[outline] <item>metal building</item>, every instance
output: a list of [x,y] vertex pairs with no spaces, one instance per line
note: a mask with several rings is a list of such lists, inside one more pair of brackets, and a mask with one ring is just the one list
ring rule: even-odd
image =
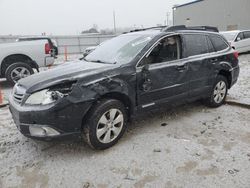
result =
[[196,26],[207,25],[214,26],[218,27],[220,31],[231,30],[235,30],[240,29],[238,30],[250,29],[250,0],[197,0],[182,5],[178,5],[173,7],[173,19],[174,25],[179,25]]

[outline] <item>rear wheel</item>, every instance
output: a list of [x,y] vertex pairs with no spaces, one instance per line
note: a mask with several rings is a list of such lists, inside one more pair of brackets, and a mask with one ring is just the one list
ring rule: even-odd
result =
[[85,139],[90,146],[95,149],[106,149],[114,145],[115,145],[125,132],[127,120],[127,113],[124,106],[120,101],[112,99],[106,99],[101,101],[96,105],[95,105],[89,114],[90,114],[86,123],[84,126],[84,131],[83,129]]
[[33,74],[34,74],[34,72],[32,68],[27,64],[25,63],[19,62],[17,63],[11,64],[6,70],[5,77],[6,75],[7,80],[13,84],[14,84],[19,80],[22,78],[24,78]]
[[210,96],[206,101],[207,105],[211,107],[218,107],[222,105],[225,101],[227,95],[228,89],[228,83],[227,79],[223,76],[222,75],[218,75],[216,79],[215,83],[213,87],[213,89],[210,94]]

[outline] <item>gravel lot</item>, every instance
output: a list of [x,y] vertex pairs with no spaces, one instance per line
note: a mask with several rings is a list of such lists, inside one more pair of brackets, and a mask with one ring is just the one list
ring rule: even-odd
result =
[[[250,110],[241,107],[226,105],[216,109],[207,108],[198,102],[168,110],[162,109],[137,117],[129,126],[127,132],[117,145],[105,151],[94,151],[81,142],[57,142],[49,143],[37,141],[26,138],[19,133],[14,124],[7,107],[0,108],[0,188],[11,187],[71,187],[80,188],[95,187],[99,188],[114,187],[165,187],[169,188],[180,187],[240,187],[249,188],[250,186]],[[241,75],[238,83],[229,93],[230,98],[247,104],[250,100],[250,55],[241,55]],[[3,79],[0,83],[6,94],[10,92],[10,87]]]

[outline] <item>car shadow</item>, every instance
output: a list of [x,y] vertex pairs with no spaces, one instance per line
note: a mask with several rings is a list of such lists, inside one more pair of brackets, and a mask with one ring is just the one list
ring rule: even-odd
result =
[[249,52],[245,52],[239,53],[239,56],[248,55],[250,54],[250,50]]
[[[125,144],[130,141],[130,139],[134,137],[147,129],[155,128],[156,129],[167,125],[168,121],[175,120],[177,121],[184,117],[188,116],[190,114],[201,111],[206,107],[202,105],[199,101],[196,102],[177,106],[169,107],[163,106],[155,109],[147,110],[143,113],[139,114],[131,119],[131,120],[128,124],[127,130],[122,138],[119,143],[109,149],[103,151],[99,151],[91,149],[87,144],[83,142],[83,139],[72,140],[66,141],[60,141],[46,142],[35,140],[30,139],[23,136],[19,137],[21,143],[25,143],[26,147],[31,148],[35,146],[37,149],[36,151],[41,155],[45,155],[53,153],[53,155],[69,155],[70,158],[70,153],[74,153],[78,155],[89,156],[93,155],[97,155],[112,151],[117,147],[121,146],[121,144]],[[10,92],[13,86],[10,83],[3,79],[1,79],[0,82],[1,89],[5,92]]]
[[45,159],[53,160],[55,159],[67,161],[92,158],[101,157],[104,155],[108,155],[115,152],[123,152],[124,150],[128,150],[135,146],[133,141],[136,139],[140,139],[140,135],[144,134],[144,136],[149,132],[157,132],[166,130],[166,136],[173,137],[182,138],[178,131],[173,131],[173,122],[178,121],[183,121],[183,118],[202,112],[209,112],[209,108],[205,107],[199,102],[193,102],[195,103],[185,104],[171,108],[167,107],[163,107],[145,112],[147,113],[139,114],[128,123],[127,130],[119,142],[114,146],[105,150],[95,150],[91,148],[81,139],[76,140],[44,142],[24,137],[15,127],[13,120],[11,118],[7,123],[1,122],[5,127],[8,122],[9,131],[9,136],[0,142],[0,145],[5,145],[6,149],[5,154],[12,156],[18,153],[19,157],[13,165],[20,165],[24,167],[28,164],[32,166],[34,164],[32,156],[36,156],[36,161],[41,163]]
[[88,156],[97,155],[112,151],[117,147],[121,146],[121,144],[128,142],[135,136],[140,134],[141,131],[145,131],[142,129],[150,129],[154,127],[155,129],[159,128],[168,124],[168,120],[175,120],[177,121],[184,117],[188,116],[193,113],[200,112],[207,108],[198,101],[198,102],[191,103],[173,107],[174,108],[165,107],[161,107],[157,109],[154,109],[142,114],[140,114],[132,119],[128,124],[127,130],[124,135],[122,139],[114,146],[106,150],[102,151],[94,150],[89,147],[86,143],[84,143],[83,139],[72,141],[56,141],[52,143],[39,141],[36,140],[31,142],[36,142],[39,146],[41,153],[51,153],[58,155],[67,155],[72,152],[75,153],[80,154],[84,156]]
[[[142,129],[146,126],[145,125],[149,127],[153,126],[157,128],[162,126],[163,127],[168,125],[168,121],[176,120],[177,121],[181,120],[181,119],[191,115],[194,113],[203,111],[207,111],[209,108],[203,105],[200,101],[195,101],[197,102],[183,104],[181,105],[169,107],[168,106],[164,107],[164,106],[154,109],[145,112],[145,113],[137,115],[129,124],[128,128],[128,132],[134,132],[135,130],[135,134],[139,133],[138,129]],[[129,134],[126,136],[129,137]]]

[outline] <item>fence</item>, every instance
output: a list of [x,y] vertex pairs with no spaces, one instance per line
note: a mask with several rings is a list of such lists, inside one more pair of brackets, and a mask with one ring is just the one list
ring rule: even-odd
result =
[[[96,46],[105,41],[114,37],[116,36],[112,35],[100,35],[94,34],[92,35],[75,35],[55,36],[48,36],[52,39],[56,41],[58,48],[59,55],[64,54],[65,52],[65,48],[67,48],[67,53],[70,54],[78,54],[83,53],[84,49],[90,46]],[[18,38],[22,36],[0,36],[0,43],[12,42],[16,41],[17,37]]]

